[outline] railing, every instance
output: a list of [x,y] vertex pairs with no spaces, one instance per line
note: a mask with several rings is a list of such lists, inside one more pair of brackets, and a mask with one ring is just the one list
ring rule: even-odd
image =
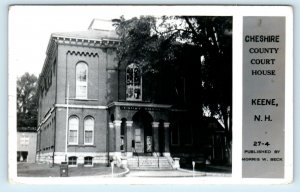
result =
[[174,168],[174,159],[171,157],[167,157],[168,162],[171,167]]
[[160,167],[159,154],[158,156],[157,152],[153,152],[156,154],[158,161],[158,169]]
[[139,166],[139,158],[138,153],[137,153],[135,148],[132,148],[134,152],[137,156],[138,160],[138,168]]

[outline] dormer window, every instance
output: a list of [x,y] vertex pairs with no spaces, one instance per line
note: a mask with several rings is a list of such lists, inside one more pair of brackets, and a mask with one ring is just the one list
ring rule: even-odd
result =
[[137,101],[141,101],[142,99],[142,83],[141,70],[135,63],[128,65],[126,69],[126,99],[128,100]]

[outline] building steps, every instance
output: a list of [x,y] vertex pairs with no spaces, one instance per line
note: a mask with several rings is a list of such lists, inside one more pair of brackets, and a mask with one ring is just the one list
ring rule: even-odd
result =
[[167,157],[146,156],[145,156],[134,156],[132,157],[127,159],[128,166],[130,169],[155,170],[169,170],[173,169],[172,166]]

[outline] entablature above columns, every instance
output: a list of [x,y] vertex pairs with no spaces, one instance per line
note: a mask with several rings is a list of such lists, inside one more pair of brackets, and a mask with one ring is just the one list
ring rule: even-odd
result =
[[150,110],[153,109],[153,110],[157,109],[170,109],[172,105],[160,104],[149,103],[133,102],[113,102],[109,104],[108,103],[108,108],[115,107],[122,107],[122,109],[129,110],[137,110],[141,108],[146,108]]

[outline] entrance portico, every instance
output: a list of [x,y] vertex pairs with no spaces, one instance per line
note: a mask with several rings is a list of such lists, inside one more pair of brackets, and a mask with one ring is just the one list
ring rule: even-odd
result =
[[145,103],[121,102],[113,102],[109,107],[109,115],[117,118],[110,123],[109,135],[114,135],[110,138],[114,141],[108,144],[113,146],[108,148],[116,150],[110,152],[115,152],[116,155],[120,153],[128,157],[132,156],[136,154],[142,155],[159,156],[170,156],[170,149],[169,128],[168,115],[170,106],[166,105],[161,105]]

